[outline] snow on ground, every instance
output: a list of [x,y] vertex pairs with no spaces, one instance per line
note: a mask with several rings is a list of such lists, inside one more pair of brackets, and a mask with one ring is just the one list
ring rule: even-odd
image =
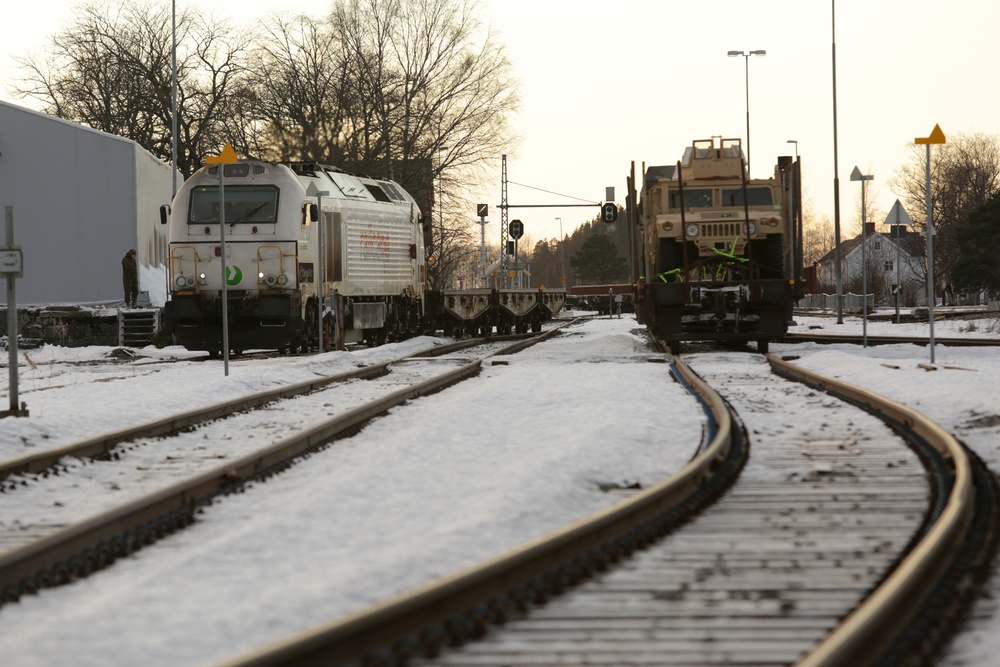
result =
[[[614,502],[619,496],[601,491],[603,485],[653,484],[685,465],[701,439],[702,423],[694,401],[670,378],[668,365],[653,362],[632,318],[584,321],[556,339],[486,367],[479,378],[394,410],[395,414],[243,494],[215,503],[194,526],[75,585],[46,591],[0,609],[0,649],[5,665],[202,665],[387,597],[505,551]],[[29,419],[0,421],[0,439],[25,438],[14,450],[42,446],[135,420],[135,406],[148,418],[200,402],[302,379],[315,372],[338,372],[368,356],[399,357],[401,348],[426,346],[427,340],[363,351],[239,363],[223,379],[220,363],[132,364],[137,369],[111,381],[85,384],[86,366],[54,379],[38,377],[37,384],[66,383],[60,388],[38,389]],[[0,496],[4,514],[16,515],[17,493]],[[44,348],[34,361],[55,361],[64,350]],[[79,359],[88,353],[65,350]]]
[[[800,356],[794,363],[838,379],[870,389],[926,414],[961,440],[981,457],[996,474],[1000,469],[1000,348],[952,347],[934,346],[934,364],[930,364],[930,348],[926,346],[892,345],[865,348],[853,345],[809,345],[772,345],[772,354]],[[955,640],[935,664],[945,667],[996,665],[1000,649],[1000,611],[997,607],[1000,589],[995,562],[993,576],[984,595],[976,602],[969,629]],[[972,321],[952,320],[935,322],[935,338],[987,337],[1000,339],[1000,315]],[[846,318],[840,326],[831,318],[797,317],[799,331],[811,330],[826,333],[861,333],[862,321],[858,318]],[[869,323],[867,332],[872,335],[928,335],[928,324]]]
[[[394,419],[380,422],[248,492],[215,504],[193,527],[72,586],[47,591],[0,609],[0,649],[5,665],[202,665],[400,591],[505,550],[600,507],[612,499],[597,488],[604,483],[651,483],[682,466],[702,428],[688,413],[689,403],[661,364],[650,364],[632,317],[619,319],[595,319],[572,328],[569,334],[485,369],[481,378],[395,410]],[[232,361],[229,378],[223,376],[221,362],[154,363],[157,358],[191,356],[180,348],[142,349],[143,359],[114,366],[86,364],[112,353],[112,348],[44,348],[27,352],[34,366],[20,359],[21,397],[32,411],[29,418],[0,420],[0,457],[7,458],[171,413],[401,355],[435,341],[423,338],[370,350],[314,356]],[[771,352],[807,367],[887,395],[930,415],[1000,470],[1000,349],[936,346],[934,370],[930,370],[930,348],[916,345],[772,344]],[[986,665],[1000,650],[1000,623],[993,599],[1000,597],[992,581],[991,594],[977,606],[980,621],[957,641],[940,665]],[[1000,316],[976,321],[936,322],[935,337],[1000,336]],[[793,330],[860,334],[863,320],[846,315],[843,323],[816,315],[799,317]],[[928,334],[928,325],[868,321],[869,335]],[[0,495],[4,516],[16,515],[17,494]],[[279,568],[276,578],[261,577],[265,566]],[[797,406],[787,406],[787,417],[793,420]]]

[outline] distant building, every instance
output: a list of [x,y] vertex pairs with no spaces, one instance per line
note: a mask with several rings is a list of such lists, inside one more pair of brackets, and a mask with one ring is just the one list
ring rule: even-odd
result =
[[[14,206],[15,244],[23,248],[23,277],[16,280],[17,305],[76,304],[112,304],[123,300],[121,259],[130,248],[136,248],[140,267],[157,267],[166,263],[167,249],[166,228],[159,225],[158,208],[172,200],[172,168],[130,140],[0,101],[0,219],[7,206]],[[6,303],[6,289],[0,289],[0,303]],[[140,290],[151,289],[140,281]],[[4,242],[0,228],[0,245]]]
[[[894,289],[898,286],[901,306],[925,305],[926,301],[925,258],[922,238],[906,231],[906,226],[891,226],[890,232],[875,232],[875,223],[868,223],[864,253],[867,266],[867,292],[874,295],[875,305],[891,305],[895,303]],[[862,236],[841,241],[842,284],[844,293],[861,294],[863,281]],[[817,290],[831,293],[836,283],[836,251],[832,250],[817,262]]]

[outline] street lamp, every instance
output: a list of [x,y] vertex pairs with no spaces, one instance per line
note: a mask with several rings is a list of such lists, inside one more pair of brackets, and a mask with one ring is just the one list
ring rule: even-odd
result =
[[749,175],[750,155],[750,132],[749,109],[749,92],[748,65],[749,57],[754,55],[763,56],[767,54],[765,50],[742,51],[730,50],[727,55],[731,57],[743,56],[745,59],[745,76],[747,132],[747,169]]
[[[443,205],[437,201],[439,197],[435,196],[436,203],[438,203],[439,212],[440,240],[438,250],[438,257],[439,265],[443,260],[444,231],[443,220]],[[437,150],[439,159],[438,170],[438,193],[442,188],[442,177],[443,167],[440,154],[444,151],[448,149],[448,146],[440,146]],[[440,198],[443,202],[443,197]]]
[[850,177],[851,181],[860,181],[862,184],[862,232],[861,236],[862,264],[863,283],[862,292],[863,332],[863,347],[867,347],[867,275],[866,252],[866,187],[865,183],[873,179],[873,175],[863,175],[856,165]]
[[565,254],[565,247],[562,229],[562,220],[560,216],[555,219],[559,221],[560,235],[559,239],[560,251],[561,282],[563,287],[565,287],[565,264],[564,260]]

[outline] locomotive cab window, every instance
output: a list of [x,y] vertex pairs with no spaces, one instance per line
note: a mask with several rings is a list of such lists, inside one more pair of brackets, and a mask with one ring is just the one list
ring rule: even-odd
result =
[[[749,206],[768,206],[773,204],[772,193],[770,187],[749,187],[746,189],[747,195],[747,201]],[[722,206],[744,206],[744,190],[741,186],[737,188],[722,188]]]
[[[275,223],[278,203],[278,189],[274,186],[230,186],[225,188],[225,220],[227,224],[246,223]],[[189,224],[219,223],[219,194],[217,185],[194,188],[191,192],[189,215]]]
[[[703,189],[684,189],[683,204],[685,208],[707,208],[713,206],[712,189],[707,188]],[[670,191],[669,196],[669,209],[681,209],[681,195],[680,191]]]

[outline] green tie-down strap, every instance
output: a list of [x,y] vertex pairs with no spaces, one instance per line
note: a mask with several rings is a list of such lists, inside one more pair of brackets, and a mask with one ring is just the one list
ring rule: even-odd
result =
[[657,276],[661,281],[666,283],[670,282],[670,278],[671,276],[675,277],[677,282],[683,282],[682,268],[675,268],[675,269],[659,273]]
[[735,250],[738,237],[736,238],[731,246],[731,248],[728,252],[720,250],[716,248],[712,248],[713,252],[729,261],[721,263],[716,270],[716,279],[720,279],[724,277],[730,266],[730,262],[735,261],[743,263],[749,261],[748,258],[734,256]]

